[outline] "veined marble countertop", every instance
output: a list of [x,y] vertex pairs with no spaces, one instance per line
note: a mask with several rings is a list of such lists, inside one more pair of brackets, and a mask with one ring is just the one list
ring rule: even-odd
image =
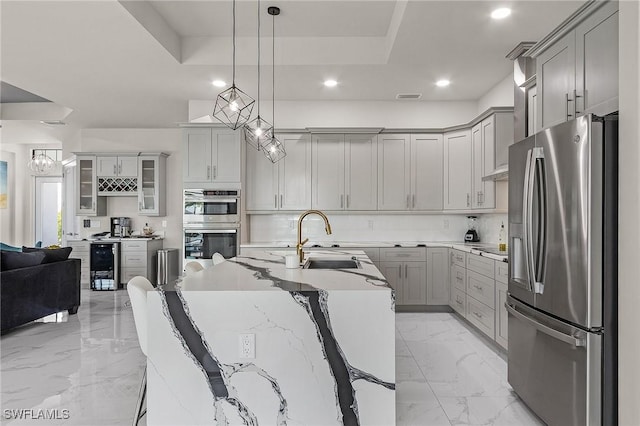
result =
[[363,269],[286,269],[284,256],[293,252],[284,250],[266,250],[255,249],[211,267],[195,273],[190,273],[179,282],[180,288],[184,291],[274,291],[353,290],[373,291],[392,290],[385,279],[364,252],[356,250],[315,250],[307,254],[307,258],[342,259],[349,259],[354,255],[359,261]]
[[[486,249],[497,250],[496,244],[478,243],[467,243],[440,241],[439,242],[427,241],[407,241],[391,242],[387,241],[351,242],[338,241],[326,242],[312,242],[307,243],[304,247],[306,252],[321,250],[324,248],[332,248],[335,244],[341,248],[372,248],[415,247],[419,246],[430,247],[442,247],[451,248],[486,257],[492,259],[500,261],[507,262],[508,260],[507,252],[500,254],[484,251],[481,249]],[[257,242],[241,244],[240,247],[244,249],[276,248],[291,249],[295,249],[295,242],[287,241],[273,241],[269,242]],[[317,244],[321,247],[312,247]]]
[[91,238],[91,237],[83,239],[78,238],[74,239],[67,239],[67,241],[74,242],[82,241],[95,242],[111,242],[134,241],[139,241],[160,240],[164,238],[159,236],[155,236],[150,237],[144,236],[146,237],[107,237]]

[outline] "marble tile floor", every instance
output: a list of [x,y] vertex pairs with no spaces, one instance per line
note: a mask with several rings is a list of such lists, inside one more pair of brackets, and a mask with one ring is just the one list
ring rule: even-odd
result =
[[[62,315],[63,322],[35,323],[24,326],[3,336],[0,340],[0,425],[129,425],[132,419],[145,359],[139,348],[131,309],[126,291],[108,292],[94,292],[82,290],[82,304],[77,315]],[[488,346],[485,340],[452,313],[397,313],[396,318],[396,342],[397,424],[417,426],[440,425],[538,425],[542,424],[513,393],[506,381],[506,363],[503,355]],[[33,416],[41,409],[57,415],[58,419],[15,419],[16,412],[6,410],[32,410]],[[145,426],[145,418],[139,425]]]

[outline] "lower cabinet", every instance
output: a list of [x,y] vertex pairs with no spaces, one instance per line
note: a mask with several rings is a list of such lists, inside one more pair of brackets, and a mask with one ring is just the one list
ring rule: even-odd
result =
[[450,299],[449,276],[450,271],[447,262],[449,258],[449,249],[445,248],[427,248],[427,265],[426,269],[427,275],[427,298],[426,303],[429,305],[447,305]]
[[90,288],[90,241],[68,241],[68,246],[73,248],[69,258],[76,258],[81,260],[81,276],[80,278],[81,288]]
[[380,248],[380,270],[394,290],[396,291],[396,305],[427,305],[427,280],[426,249],[421,247],[415,248]]
[[144,276],[155,285],[156,279],[157,251],[163,248],[163,240],[126,240],[121,242],[121,263],[120,280],[121,284],[125,284],[135,276]]
[[507,312],[505,306],[507,291],[508,264],[458,250],[450,249],[449,256],[450,280],[450,293],[449,304],[452,309],[465,318],[478,329],[506,349],[508,336],[507,327]]

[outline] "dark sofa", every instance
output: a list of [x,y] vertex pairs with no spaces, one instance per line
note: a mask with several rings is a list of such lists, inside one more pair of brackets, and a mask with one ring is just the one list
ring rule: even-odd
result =
[[80,304],[80,259],[69,259],[62,261],[41,264],[17,269],[5,270],[0,273],[1,327],[2,334],[13,328],[51,314],[67,310],[71,314],[75,314]]

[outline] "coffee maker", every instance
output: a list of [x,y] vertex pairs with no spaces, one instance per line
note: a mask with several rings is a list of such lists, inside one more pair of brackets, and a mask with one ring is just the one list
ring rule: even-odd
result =
[[469,223],[469,228],[464,237],[464,241],[467,242],[479,242],[480,240],[479,236],[476,230],[476,221],[477,217],[475,216],[467,216]]
[[131,230],[131,219],[128,217],[111,217],[111,237],[129,237]]

